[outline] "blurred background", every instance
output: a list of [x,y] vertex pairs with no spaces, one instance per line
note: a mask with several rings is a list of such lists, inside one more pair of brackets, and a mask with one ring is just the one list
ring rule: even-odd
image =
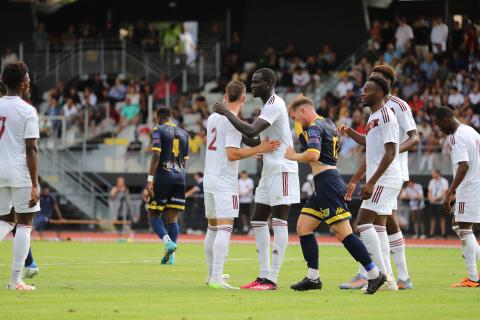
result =
[[[452,172],[446,139],[432,121],[432,114],[438,106],[447,105],[453,108],[461,121],[480,131],[480,2],[476,0],[408,0],[308,1],[282,2],[270,0],[254,1],[213,1],[173,0],[169,1],[15,0],[0,2],[2,36],[0,40],[1,66],[20,58],[28,64],[32,81],[30,101],[39,111],[41,122],[41,182],[50,188],[43,195],[46,216],[54,218],[58,211],[67,221],[36,227],[59,232],[65,230],[116,230],[124,234],[148,230],[144,190],[150,157],[150,132],[156,122],[155,111],[159,106],[169,105],[173,110],[175,123],[190,133],[190,159],[187,164],[188,203],[181,222],[182,232],[201,233],[206,227],[201,183],[205,152],[205,124],[214,102],[222,99],[225,86],[231,80],[243,80],[249,86],[253,70],[263,67],[273,68],[278,75],[277,92],[287,103],[299,92],[313,97],[319,114],[364,133],[368,114],[359,103],[360,90],[374,65],[389,64],[397,71],[397,80],[392,93],[407,101],[413,112],[421,141],[417,149],[409,154],[411,185],[419,184],[424,194],[413,197],[411,192],[404,192],[398,207],[403,231],[415,237],[446,236],[445,221],[450,219],[431,198],[438,188],[451,180]],[[261,161],[253,158],[241,162],[242,216],[237,223],[235,232],[248,234],[254,189],[261,171]],[[364,156],[364,149],[348,138],[342,138],[338,167],[347,182]],[[262,103],[249,95],[241,116],[250,122],[254,119]],[[303,201],[312,193],[308,166],[300,166]],[[419,209],[425,232],[415,233],[411,213]],[[292,207],[290,227],[294,228],[301,204]],[[355,215],[360,203],[358,196],[349,205]],[[58,210],[49,209],[51,196],[58,205]]]

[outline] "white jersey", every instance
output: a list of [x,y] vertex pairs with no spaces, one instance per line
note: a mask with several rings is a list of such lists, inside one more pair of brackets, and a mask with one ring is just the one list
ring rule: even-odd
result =
[[367,163],[366,178],[368,182],[377,169],[381,160],[385,153],[385,143],[396,143],[396,155],[393,161],[379,179],[377,183],[379,185],[392,188],[400,189],[402,184],[402,174],[399,159],[399,128],[398,123],[394,114],[390,109],[384,106],[379,110],[371,114],[368,120],[366,136],[366,165]]
[[39,120],[37,112],[35,108],[17,96],[5,96],[0,99],[0,162],[1,166],[0,175],[0,187],[28,187],[32,185],[31,180],[26,161],[26,148],[25,139],[35,138],[39,138]]
[[242,134],[234,128],[225,116],[214,113],[210,115],[207,121],[207,148],[206,152],[204,176],[203,184],[205,192],[216,193],[228,193],[233,195],[238,194],[238,182],[239,160],[233,161],[228,160],[226,149],[227,147],[240,148],[241,146]]
[[[410,106],[403,100],[395,96],[390,96],[389,100],[384,105],[389,108],[393,111],[398,122],[399,128],[399,141],[401,145],[404,142],[409,138],[407,132],[417,129],[412,113]],[[403,181],[409,181],[408,158],[408,151],[399,154],[399,159],[402,172]]]
[[238,180],[239,186],[239,192],[240,196],[239,197],[240,203],[251,203],[253,199],[254,181],[250,178],[246,178],[248,179],[240,179]]
[[468,161],[469,168],[465,177],[456,190],[456,198],[458,202],[470,202],[479,200],[478,194],[480,189],[480,136],[472,127],[465,125],[460,125],[457,129],[455,133],[449,136],[451,151],[451,156],[453,167],[453,174],[455,177],[459,162]]
[[261,110],[260,118],[270,123],[269,127],[260,133],[260,138],[263,142],[268,136],[270,140],[278,140],[281,145],[277,150],[269,153],[263,154],[263,164],[262,177],[266,177],[274,175],[278,175],[284,172],[298,173],[298,165],[296,161],[289,160],[284,157],[285,151],[288,146],[293,146],[293,141],[289,123],[289,118],[286,106],[284,100],[275,94],[273,94]]

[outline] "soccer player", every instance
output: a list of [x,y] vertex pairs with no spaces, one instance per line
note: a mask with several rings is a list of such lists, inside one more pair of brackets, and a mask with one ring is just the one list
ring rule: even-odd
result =
[[[258,70],[253,74],[251,87],[253,96],[261,98],[264,105],[261,110],[259,117],[251,124],[243,121],[230,112],[227,106],[220,102],[215,103],[214,111],[226,117],[238,131],[243,134],[242,141],[252,147],[267,139],[278,140],[281,145],[276,151],[263,155],[263,167],[260,181],[255,193],[254,210],[251,225],[255,237],[260,269],[260,274],[256,279],[241,288],[257,290],[277,290],[278,277],[288,243],[288,227],[287,222],[291,203],[300,203],[300,191],[298,173],[298,164],[283,157],[287,146],[294,146],[289,124],[288,113],[283,99],[276,95],[274,90],[277,78],[275,72],[267,67]],[[270,235],[267,220],[272,215],[272,225],[274,236],[272,251],[272,263],[270,267]],[[259,135],[261,139],[254,139]]]
[[[461,240],[464,260],[468,276],[458,283],[452,284],[452,287],[480,287],[479,277],[476,262],[476,252],[478,252],[479,246],[472,229],[474,224],[480,224],[480,201],[478,198],[478,192],[480,189],[480,136],[472,127],[462,124],[456,119],[452,110],[447,107],[440,107],[434,112],[435,120],[441,131],[447,135],[450,143],[454,179],[448,190],[443,204],[448,213],[454,213],[454,230],[459,236]],[[456,202],[453,210],[451,204],[454,193],[456,193]]]
[[[413,285],[408,272],[405,254],[405,241],[399,225],[397,214],[397,203],[395,203],[392,213],[387,219],[386,228],[380,226],[374,222],[375,226],[380,238],[386,266],[389,275],[393,276],[393,273],[390,261],[390,252],[392,252],[393,257],[398,273],[398,280],[396,284],[389,282],[389,289],[412,289]],[[399,150],[399,159],[402,172],[402,181],[409,181],[408,160],[408,152],[414,149],[419,144],[419,138],[415,122],[409,105],[401,99],[395,96],[388,94],[385,104],[385,106],[393,111],[398,122],[400,143]],[[396,79],[396,73],[389,65],[379,65],[373,68],[371,75],[373,77],[381,77],[386,80],[391,89]],[[343,289],[361,289],[366,283],[366,270],[360,265],[357,275],[353,279],[346,283],[339,285]],[[347,199],[350,200],[357,183],[365,173],[365,163],[363,163],[347,185]],[[352,136],[358,144],[362,144],[364,139],[356,139],[357,134]],[[354,132],[350,128],[346,128],[347,131]]]
[[291,146],[286,149],[285,157],[290,160],[305,163],[309,163],[312,169],[315,190],[301,211],[297,224],[297,232],[299,236],[303,254],[308,266],[307,277],[290,287],[294,290],[301,291],[321,289],[322,283],[319,278],[318,261],[318,245],[313,232],[323,220],[335,234],[338,240],[342,242],[353,258],[361,263],[368,272],[368,277],[371,281],[367,292],[371,294],[375,293],[385,280],[385,275],[381,273],[372,261],[364,244],[353,233],[349,221],[351,216],[344,199],[346,188],[343,180],[336,167],[339,148],[337,132],[335,125],[330,119],[325,119],[316,113],[313,100],[300,94],[289,106],[289,112],[292,119],[301,125],[301,131],[299,135],[299,139],[306,151],[297,154]]
[[[204,191],[205,211],[208,222],[208,228],[205,240],[205,253],[209,274],[209,286],[213,288],[232,289],[240,289],[231,286],[223,280],[223,267],[228,254],[228,246],[233,227],[234,218],[238,218],[239,210],[238,180],[239,160],[249,157],[258,153],[266,153],[276,150],[279,146],[279,142],[266,139],[260,144],[252,148],[241,148],[242,134],[233,127],[226,117],[218,114],[212,114],[207,121],[207,146],[204,175]],[[231,113],[237,117],[246,99],[246,87],[241,81],[231,81],[226,88],[226,93],[224,98]]]
[[[38,275],[39,274],[39,270],[38,266],[34,260],[32,254],[31,247],[25,260],[23,275],[24,278],[32,278]],[[0,80],[0,98],[7,94],[7,88],[4,83]],[[15,227],[12,231],[13,235],[15,235],[16,228]],[[13,208],[11,214],[14,215]]]
[[12,231],[16,222],[16,231],[13,243],[13,254],[11,278],[6,288],[14,290],[35,290],[34,286],[25,284],[21,279],[25,261],[29,251],[31,229],[34,216],[40,209],[39,201],[38,168],[39,154],[37,142],[39,135],[39,122],[38,115],[34,107],[24,101],[22,97],[28,95],[30,88],[30,80],[27,67],[24,62],[18,61],[6,65],[2,74],[2,81],[7,87],[7,94],[0,99],[0,162],[2,166],[0,173],[0,240],[4,239],[7,234]]
[[[185,162],[188,158],[188,134],[182,129],[171,122],[172,112],[169,107],[160,107],[157,112],[158,124],[154,129],[152,133],[152,155],[149,173],[147,180],[147,189],[150,196],[147,207],[151,225],[154,231],[165,244],[165,252],[160,264],[174,264],[174,253],[177,247],[177,240],[179,229],[177,219],[179,213],[185,210]],[[160,216],[166,210],[168,227],[166,231],[163,221]]]
[[385,232],[387,218],[396,207],[397,200],[402,184],[402,172],[399,159],[399,126],[393,111],[384,104],[385,99],[389,92],[389,84],[383,77],[371,77],[363,87],[361,97],[362,102],[365,106],[369,106],[372,112],[368,120],[366,135],[362,135],[348,127],[340,127],[340,133],[346,133],[362,145],[366,145],[366,183],[362,190],[362,203],[358,218],[358,228],[363,241],[377,266],[387,274],[387,281],[386,288],[396,290],[397,286],[394,279],[389,273],[386,264],[389,260],[389,243]]

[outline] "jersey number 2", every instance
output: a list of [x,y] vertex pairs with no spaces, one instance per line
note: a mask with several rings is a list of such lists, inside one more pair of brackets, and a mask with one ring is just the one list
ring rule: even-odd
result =
[[217,137],[217,130],[215,126],[214,128],[212,128],[211,132],[213,136],[213,138],[209,144],[208,146],[208,150],[216,151],[217,149],[216,145],[215,144]]
[[0,116],[0,139],[3,136],[5,129],[6,116]]

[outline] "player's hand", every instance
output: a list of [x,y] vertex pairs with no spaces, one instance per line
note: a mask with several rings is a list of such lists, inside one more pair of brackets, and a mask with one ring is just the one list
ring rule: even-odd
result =
[[374,188],[374,184],[367,182],[362,188],[361,192],[362,196],[362,200],[366,200],[370,199],[373,193]]
[[148,202],[149,194],[148,190],[145,188],[142,193],[143,200],[146,202]]
[[39,190],[38,185],[36,186],[32,186],[31,193],[31,199],[30,199],[28,204],[29,208],[31,208],[35,206],[39,200]]
[[276,150],[280,147],[280,143],[278,140],[274,140],[270,141],[268,136],[266,139],[262,141],[258,147],[258,151],[263,154],[264,153],[266,153],[271,152]]
[[296,152],[293,147],[289,146],[288,146],[285,151],[284,157],[289,160],[294,160],[293,157],[296,153]]
[[216,102],[213,107],[213,111],[218,114],[223,115],[227,114],[229,111],[228,107],[222,102]]
[[343,124],[337,127],[337,129],[338,133],[342,135],[346,135],[349,128],[347,125]]
[[444,199],[443,206],[444,208],[449,214],[453,214],[454,211],[452,207],[451,206],[452,199],[453,197],[453,193],[447,192],[447,193],[445,197],[445,201]]
[[255,153],[255,154],[250,157],[252,157],[257,159],[261,159],[263,154],[264,153]]
[[147,182],[147,186],[146,189],[148,193],[149,196],[153,198],[154,197],[154,193],[153,182]]
[[353,192],[354,192],[356,187],[356,183],[353,182],[349,182],[346,187],[346,193],[344,197],[345,201],[351,201],[352,199]]

